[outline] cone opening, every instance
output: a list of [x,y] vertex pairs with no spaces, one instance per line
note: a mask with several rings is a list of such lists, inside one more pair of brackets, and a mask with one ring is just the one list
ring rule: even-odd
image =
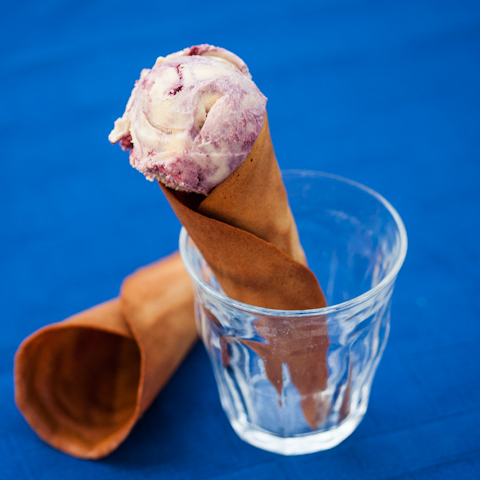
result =
[[[110,332],[84,327],[54,328],[45,331],[25,345],[22,354],[23,359],[19,357],[19,373],[22,378],[22,390],[17,392],[19,406],[29,421],[41,437],[51,439],[61,449],[61,443],[78,451],[87,451],[97,446],[123,427],[133,418],[136,406],[138,385],[140,378],[140,352],[134,340]],[[25,405],[21,398],[28,399],[28,411]],[[35,359],[34,363],[28,359]]]

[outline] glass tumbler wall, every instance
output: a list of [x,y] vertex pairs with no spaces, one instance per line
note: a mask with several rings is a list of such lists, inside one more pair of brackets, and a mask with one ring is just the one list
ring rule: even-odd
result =
[[206,263],[185,230],[181,233],[180,250],[185,265],[193,280],[196,299],[196,317],[198,329],[211,360],[223,408],[233,428],[242,439],[259,448],[288,455],[309,453],[334,447],[353,432],[366,412],[373,378],[387,341],[390,327],[390,303],[395,280],[406,254],[407,242],[405,229],[399,215],[388,202],[375,192],[357,183],[335,176],[317,172],[289,171],[282,174],[309,266],[316,275],[324,291],[328,307],[320,309],[297,311],[271,310],[241,303],[225,296]]

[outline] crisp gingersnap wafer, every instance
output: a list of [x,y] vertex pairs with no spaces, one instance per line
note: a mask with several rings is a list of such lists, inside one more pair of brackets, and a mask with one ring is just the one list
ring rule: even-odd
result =
[[[272,145],[266,114],[264,124],[247,158],[229,177],[212,190],[206,198],[171,190],[159,183],[173,209],[206,260],[224,291],[229,297],[255,306],[285,310],[300,310],[326,307],[325,298],[314,274],[307,266]],[[319,395],[327,386],[328,370],[326,361],[329,342],[325,318],[318,318],[312,332],[305,333],[294,328],[282,329],[280,319],[274,317],[256,324],[257,330],[268,343],[244,342],[264,360],[268,378],[280,394],[283,385],[282,364],[288,365],[292,381],[303,397],[302,406],[306,418],[312,429],[322,423],[327,407]]]
[[114,299],[73,316],[62,322],[44,327],[23,341],[15,356],[15,402],[29,424],[41,438],[55,448],[76,457],[92,459],[100,458],[112,452],[128,435],[136,422],[171,376],[196,340],[191,283],[177,254],[139,270],[125,280],[120,299]]

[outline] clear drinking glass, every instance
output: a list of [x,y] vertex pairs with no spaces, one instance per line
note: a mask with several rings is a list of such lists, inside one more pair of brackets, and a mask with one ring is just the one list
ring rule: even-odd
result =
[[[336,176],[318,172],[286,171],[283,176],[289,199],[309,265],[317,277],[325,293],[328,308],[298,311],[272,310],[241,303],[225,296],[205,261],[183,228],[180,238],[180,252],[186,268],[193,280],[195,294],[197,328],[211,359],[223,408],[233,428],[243,440],[262,449],[286,455],[304,454],[332,448],[348,437],[361,421],[367,409],[372,382],[389,334],[391,297],[397,275],[403,263],[407,249],[407,236],[402,220],[390,204],[376,192],[355,182]],[[268,376],[269,361],[279,364],[281,378],[276,389]]]

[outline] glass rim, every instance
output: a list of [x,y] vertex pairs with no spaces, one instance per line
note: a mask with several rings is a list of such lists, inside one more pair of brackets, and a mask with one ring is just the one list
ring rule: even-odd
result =
[[320,308],[300,310],[289,310],[271,309],[252,305],[233,299],[211,287],[198,276],[190,263],[186,252],[189,235],[186,229],[182,227],[179,240],[179,248],[181,257],[185,267],[190,276],[201,288],[220,302],[252,314],[265,316],[284,317],[297,317],[318,316],[349,309],[368,300],[390,285],[395,279],[404,262],[406,256],[408,245],[407,233],[403,222],[400,216],[393,206],[381,195],[372,189],[358,182],[333,174],[323,172],[307,170],[290,169],[281,171],[282,176],[291,174],[306,177],[325,177],[346,183],[365,192],[373,197],[387,209],[392,216],[398,229],[400,240],[400,248],[397,259],[389,272],[379,284],[360,295],[341,303]]

